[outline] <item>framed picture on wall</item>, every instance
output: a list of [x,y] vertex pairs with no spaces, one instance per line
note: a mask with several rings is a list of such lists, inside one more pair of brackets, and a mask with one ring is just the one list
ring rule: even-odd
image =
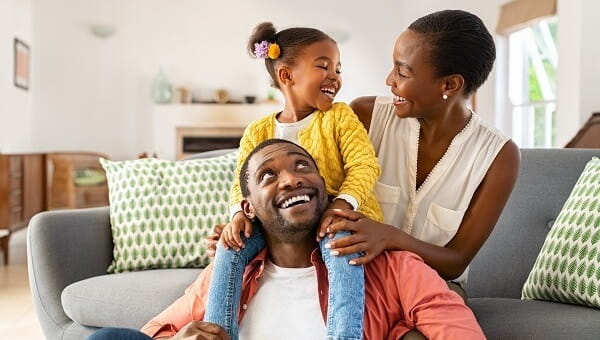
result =
[[29,82],[30,76],[29,72],[30,66],[30,55],[29,46],[25,43],[17,38],[14,38],[14,85],[22,89],[28,90],[29,86]]

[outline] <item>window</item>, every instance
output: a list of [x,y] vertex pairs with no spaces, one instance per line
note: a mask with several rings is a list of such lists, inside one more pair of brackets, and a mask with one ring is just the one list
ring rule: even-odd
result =
[[556,81],[557,57],[556,41],[557,31],[557,21],[555,16],[528,26],[509,35],[508,40],[509,59],[508,90],[513,138],[520,147],[551,147],[555,146]]

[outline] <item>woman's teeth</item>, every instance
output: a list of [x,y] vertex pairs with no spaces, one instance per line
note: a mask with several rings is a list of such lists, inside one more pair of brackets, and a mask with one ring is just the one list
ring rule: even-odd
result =
[[394,100],[396,103],[400,103],[408,101],[403,97],[397,96],[396,95],[394,96]]

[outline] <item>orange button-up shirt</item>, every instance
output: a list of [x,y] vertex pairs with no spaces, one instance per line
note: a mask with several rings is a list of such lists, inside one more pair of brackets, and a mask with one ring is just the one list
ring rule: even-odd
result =
[[[446,282],[417,255],[409,252],[401,251],[386,251],[364,266],[365,270],[365,299],[364,340],[398,339],[414,327],[430,339],[486,339],[472,312],[464,303],[459,295],[448,289]],[[204,316],[212,266],[209,265],[192,285],[186,289],[185,294],[143,327],[141,331],[155,338],[170,337],[176,334],[180,329],[193,320],[202,320]],[[245,269],[239,315],[240,320],[244,317],[245,307],[256,293],[268,254],[266,248],[254,258]],[[329,282],[326,268],[320,252],[317,248],[311,255],[311,260],[317,270],[318,293],[324,323],[327,317]]]

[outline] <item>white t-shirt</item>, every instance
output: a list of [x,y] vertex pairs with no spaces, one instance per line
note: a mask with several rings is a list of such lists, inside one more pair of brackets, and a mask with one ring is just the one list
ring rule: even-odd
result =
[[[445,246],[456,234],[473,196],[498,153],[508,140],[500,131],[487,125],[476,113],[472,113],[471,119],[461,132],[455,136],[446,152],[417,190],[416,185],[417,159],[420,131],[420,123],[415,118],[400,118],[396,116],[392,99],[388,97],[376,97],[369,133],[382,171],[374,190],[382,210],[385,223],[390,224],[423,241],[440,246]],[[453,282],[465,283],[467,278],[468,269]]]
[[247,306],[241,306],[247,309],[239,327],[239,340],[272,340],[316,339],[321,340],[326,338],[326,328],[319,302],[317,276],[315,267],[301,268],[284,268],[276,266],[270,261],[266,261],[263,274],[260,279],[257,293],[250,301]]
[[300,132],[309,126],[314,113],[312,113],[297,122],[289,123],[281,123],[275,119],[275,129],[274,138],[278,138],[287,140],[299,144],[298,136],[299,132]]

